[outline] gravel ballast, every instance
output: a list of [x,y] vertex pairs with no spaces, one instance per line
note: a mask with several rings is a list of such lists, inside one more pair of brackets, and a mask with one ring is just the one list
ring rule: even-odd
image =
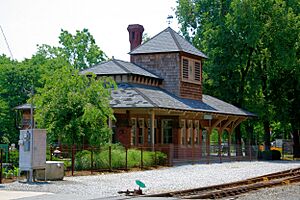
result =
[[298,183],[296,184],[295,184],[284,186],[276,187],[272,188],[262,189],[257,191],[244,194],[238,197],[239,200],[254,200],[252,199],[259,200],[299,200],[300,198],[300,184]]
[[130,190],[137,189],[135,182],[135,180],[140,180],[145,183],[146,187],[144,191],[146,194],[202,187],[212,185],[236,181],[245,179],[266,174],[300,167],[300,161],[277,161],[275,162],[236,162],[217,164],[204,164],[186,165],[160,169],[134,172],[86,176],[66,177],[65,176],[64,181],[54,181],[33,183],[31,184],[16,182],[2,185],[1,189],[7,190],[28,191],[50,192],[56,194],[68,194],[84,196],[98,198],[103,197],[116,196],[118,191],[130,189]]

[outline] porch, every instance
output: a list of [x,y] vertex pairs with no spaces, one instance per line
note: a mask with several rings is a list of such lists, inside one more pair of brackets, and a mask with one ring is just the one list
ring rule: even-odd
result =
[[164,147],[163,152],[167,153],[171,163],[192,162],[210,163],[211,162],[223,162],[233,160],[250,160],[255,157],[256,147],[251,147],[245,144],[232,144],[233,130],[243,121],[248,118],[243,116],[213,113],[185,111],[181,110],[163,109],[114,109],[116,122],[111,124],[114,133],[112,141],[120,143],[129,148],[133,147],[152,149],[153,151],[159,147]]

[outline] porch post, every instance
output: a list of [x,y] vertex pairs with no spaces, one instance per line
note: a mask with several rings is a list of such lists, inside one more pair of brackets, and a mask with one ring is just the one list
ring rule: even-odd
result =
[[207,130],[206,141],[206,146],[207,160],[207,164],[211,163],[210,162],[210,139],[211,131],[213,130],[209,129]]
[[202,153],[203,141],[202,136],[203,138],[202,132],[202,128],[203,127],[199,128],[199,137],[198,135],[199,139],[200,149],[199,148],[200,152],[200,161],[202,158]]
[[222,163],[222,155],[221,152],[222,150],[221,141],[222,143],[221,138],[223,130],[221,129],[219,129],[218,132],[218,154],[220,163]]
[[194,153],[195,155],[195,143],[194,139],[195,141],[196,127],[195,129],[193,125],[192,131],[193,129],[192,134],[192,162],[194,165],[195,160],[194,156],[195,157]]
[[228,156],[230,162],[231,160],[231,131],[228,131]]
[[153,109],[151,112],[151,137],[152,151],[156,150],[155,149],[155,125],[154,127],[155,123],[154,125],[155,117],[155,113]]

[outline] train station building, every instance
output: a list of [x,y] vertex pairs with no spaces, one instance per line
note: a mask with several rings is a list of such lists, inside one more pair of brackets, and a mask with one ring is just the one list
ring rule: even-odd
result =
[[[80,72],[84,74],[90,72],[95,73],[97,77],[106,76],[114,77],[119,89],[112,91],[111,107],[113,108],[116,121],[110,124],[114,131],[114,141],[119,142],[128,147],[165,147],[172,148],[172,158],[178,159],[190,157],[205,158],[210,158],[211,150],[210,136],[214,130],[218,133],[217,155],[221,156],[223,143],[226,142],[227,149],[226,156],[231,157],[231,138],[235,128],[249,117],[254,117],[254,114],[206,94],[202,94],[202,68],[207,57],[204,53],[200,51],[169,27],[142,44],[143,26],[136,24],[128,26],[130,46],[130,62],[114,59],[96,65]],[[222,141],[222,136],[226,132],[228,141]]]

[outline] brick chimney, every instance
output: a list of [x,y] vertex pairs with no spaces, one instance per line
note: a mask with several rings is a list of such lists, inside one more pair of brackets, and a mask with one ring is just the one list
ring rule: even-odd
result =
[[141,44],[142,40],[142,39],[144,28],[142,25],[136,24],[131,24],[130,26],[129,24],[127,29],[129,33],[130,48],[130,52],[131,51],[135,48]]

